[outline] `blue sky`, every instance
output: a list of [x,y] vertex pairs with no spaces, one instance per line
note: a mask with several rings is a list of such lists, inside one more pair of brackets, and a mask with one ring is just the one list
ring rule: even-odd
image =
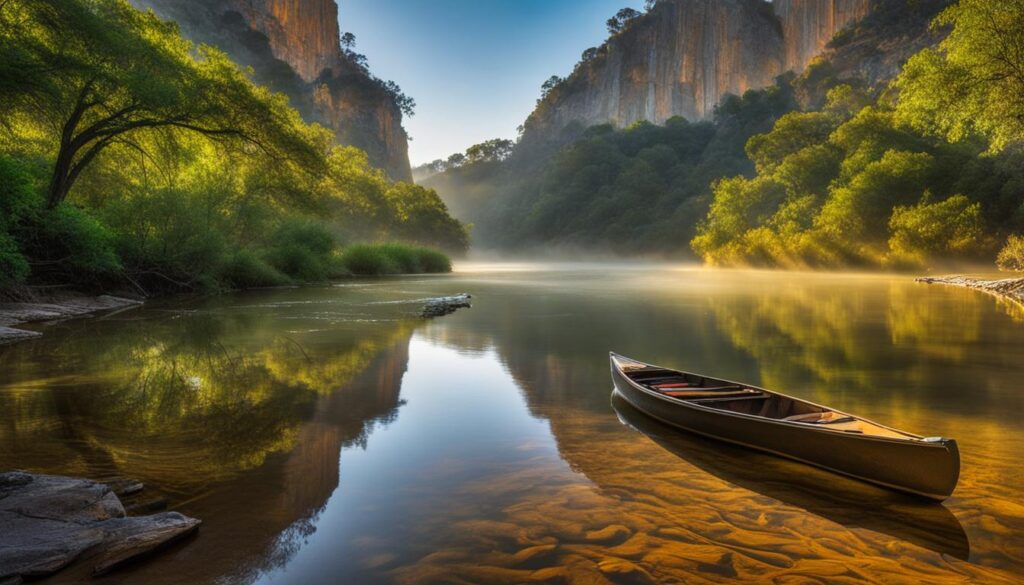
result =
[[495,137],[515,138],[515,131],[532,109],[544,80],[554,74],[568,75],[584,49],[600,44],[607,36],[604,22],[623,6],[640,9],[643,0],[339,0],[340,29],[357,35],[357,51],[368,56],[372,72],[381,78],[394,80],[417,101],[417,115],[404,123],[411,136],[410,157],[414,165],[450,155],[478,142]]

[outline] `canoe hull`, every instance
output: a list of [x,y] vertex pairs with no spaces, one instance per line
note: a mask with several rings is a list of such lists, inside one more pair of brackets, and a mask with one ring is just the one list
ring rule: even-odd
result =
[[943,500],[953,493],[959,474],[959,453],[955,440],[947,439],[933,443],[899,440],[832,431],[770,419],[739,414],[690,404],[663,396],[641,386],[624,375],[612,360],[612,375],[615,387],[619,394],[640,411],[674,427],[792,459],[885,487],[937,500]]

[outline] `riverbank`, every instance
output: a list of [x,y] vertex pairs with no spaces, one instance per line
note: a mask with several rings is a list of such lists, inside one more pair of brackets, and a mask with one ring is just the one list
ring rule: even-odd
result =
[[947,277],[926,277],[916,278],[917,282],[928,284],[938,284],[968,288],[985,292],[1000,298],[1012,301],[1024,308],[1024,278],[1015,278],[992,280],[982,279],[960,276],[951,276]]
[[42,332],[18,327],[25,324],[69,319],[102,313],[113,312],[134,308],[143,305],[142,301],[109,295],[90,296],[79,293],[66,292],[55,294],[48,294],[29,301],[7,302],[0,302],[0,346],[41,336]]

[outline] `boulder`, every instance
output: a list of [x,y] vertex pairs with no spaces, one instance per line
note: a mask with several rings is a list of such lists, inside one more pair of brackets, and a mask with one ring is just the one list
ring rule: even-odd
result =
[[[201,521],[175,512],[166,512],[149,516],[126,517],[124,506],[110,485],[78,478],[33,474],[15,471],[0,474],[0,584],[14,583],[23,578],[43,577],[58,571],[79,559],[95,556],[93,573],[102,574],[125,562],[151,553],[160,547],[195,532]],[[127,482],[122,486],[135,493],[143,487],[139,482]]]

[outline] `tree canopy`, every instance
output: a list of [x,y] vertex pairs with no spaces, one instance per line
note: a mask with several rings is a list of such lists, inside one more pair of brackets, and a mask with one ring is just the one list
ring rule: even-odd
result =
[[468,229],[452,218],[436,193],[416,186],[390,183],[382,171],[371,167],[364,151],[335,145],[333,134],[320,126],[305,124],[285,98],[257,85],[225,55],[207,46],[195,47],[179,35],[177,27],[120,0],[7,0],[0,2],[0,183],[4,201],[0,205],[0,284],[29,279],[70,282],[83,287],[122,282],[143,290],[243,286],[323,279],[346,271],[337,250],[343,242],[397,240],[462,252],[468,245]]
[[[0,59],[4,64],[0,77],[9,106],[1,114],[9,124],[14,116],[29,115],[48,122],[59,137],[47,197],[50,208],[62,203],[85,168],[105,149],[115,143],[131,145],[134,132],[144,129],[174,128],[199,133],[234,149],[255,148],[285,165],[292,160],[313,169],[319,159],[318,146],[304,135],[296,113],[284,100],[250,83],[222,53],[203,46],[194,59],[190,44],[179,37],[176,25],[166,23],[119,0],[66,1],[60,0],[11,0],[0,6]],[[29,82],[7,68],[32,75]]]

